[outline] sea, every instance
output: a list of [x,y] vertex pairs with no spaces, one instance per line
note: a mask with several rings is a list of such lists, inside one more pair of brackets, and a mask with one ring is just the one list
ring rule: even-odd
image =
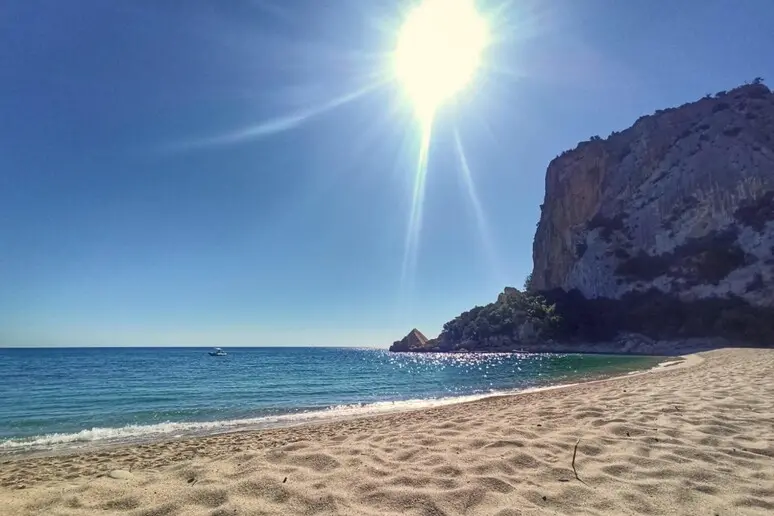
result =
[[383,349],[263,347],[227,349],[226,357],[212,357],[204,348],[118,348],[0,349],[0,456],[67,450],[75,448],[178,438],[184,436],[276,427],[449,404],[632,372],[656,365],[661,359],[650,357],[582,354],[435,354],[391,353]]

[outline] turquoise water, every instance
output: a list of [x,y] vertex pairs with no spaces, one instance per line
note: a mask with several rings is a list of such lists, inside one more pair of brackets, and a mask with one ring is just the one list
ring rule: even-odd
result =
[[605,355],[459,354],[393,354],[383,350],[340,348],[235,348],[225,357],[210,357],[203,348],[86,348],[82,349],[0,349],[0,454],[205,433],[273,426],[450,403],[498,393],[576,381],[585,377],[624,372],[655,365],[656,358]]

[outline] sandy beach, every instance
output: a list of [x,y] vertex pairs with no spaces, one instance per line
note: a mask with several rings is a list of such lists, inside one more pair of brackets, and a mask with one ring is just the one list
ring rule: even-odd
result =
[[292,428],[228,434],[98,450],[65,456],[7,459],[0,463],[0,513],[60,515],[100,514],[157,515],[217,515],[248,514],[437,515],[480,514],[503,516],[542,514],[692,514],[727,515],[774,513],[774,350],[737,349],[703,353],[649,373],[550,390],[431,409]]

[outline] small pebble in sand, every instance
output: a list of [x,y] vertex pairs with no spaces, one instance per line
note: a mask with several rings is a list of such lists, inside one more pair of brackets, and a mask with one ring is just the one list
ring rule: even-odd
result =
[[127,480],[131,478],[132,478],[132,474],[130,472],[123,470],[113,470],[107,475],[111,478],[121,480]]

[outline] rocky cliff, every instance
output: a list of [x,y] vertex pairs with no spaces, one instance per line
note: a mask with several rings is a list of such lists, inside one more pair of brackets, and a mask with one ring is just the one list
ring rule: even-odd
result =
[[437,339],[419,341],[409,337],[392,345],[394,351],[585,351],[666,354],[716,347],[730,342],[774,346],[774,94],[758,80],[750,84],[640,118],[631,128],[611,134],[607,139],[595,137],[554,159],[547,169],[545,198],[533,246],[534,266],[526,293],[507,287],[494,303],[465,312],[447,323]]
[[545,198],[533,248],[534,268],[530,288],[539,291],[576,289],[587,298],[621,299],[626,293],[654,290],[685,300],[738,297],[754,306],[774,307],[774,94],[764,85],[757,82],[641,118],[630,128],[603,139],[595,137],[553,160],[547,170]]

